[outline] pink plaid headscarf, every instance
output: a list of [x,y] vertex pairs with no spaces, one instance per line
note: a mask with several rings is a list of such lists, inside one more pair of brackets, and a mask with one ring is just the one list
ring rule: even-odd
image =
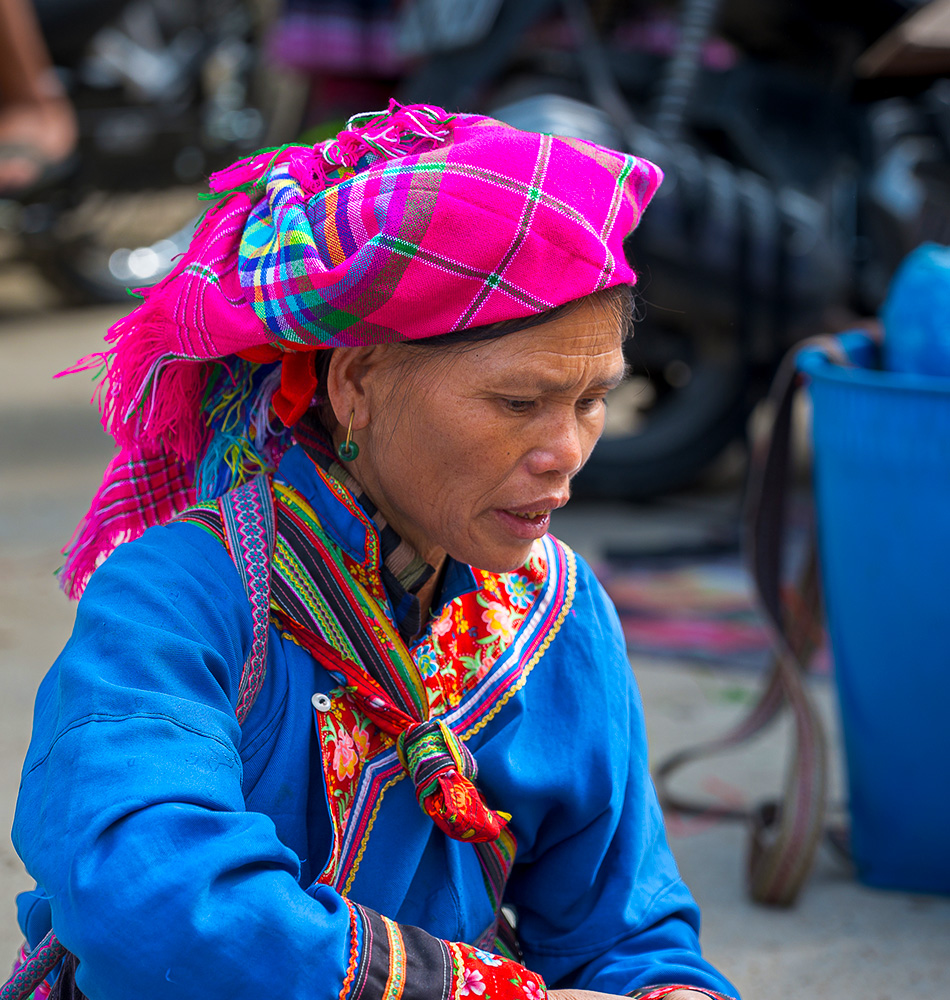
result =
[[83,359],[72,371],[105,366],[98,397],[104,425],[120,447],[87,514],[67,548],[62,585],[72,597],[80,594],[96,565],[120,542],[170,518],[200,498],[214,497],[274,464],[292,440],[289,429],[311,404],[316,385],[309,353],[316,349],[407,340],[536,314],[614,285],[636,283],[622,247],[663,177],[650,162],[581,140],[520,131],[490,118],[392,102],[387,112],[356,116],[338,136],[314,147],[291,145],[259,153],[211,176],[211,193],[218,198],[201,223],[189,249],[169,276],[145,293],[142,303],[109,330],[110,351]]

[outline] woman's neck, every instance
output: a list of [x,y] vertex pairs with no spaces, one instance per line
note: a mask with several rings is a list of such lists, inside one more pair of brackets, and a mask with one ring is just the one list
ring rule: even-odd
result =
[[428,619],[433,600],[437,592],[440,591],[448,556],[443,555],[438,564],[433,566],[434,572],[415,594],[420,606],[420,620],[424,626]]
[[361,477],[356,474],[356,469],[351,465],[347,465],[346,471],[361,492],[368,498],[406,545],[410,546],[426,564],[432,567],[433,572],[421,587],[414,593],[420,608],[420,620],[423,624],[427,621],[434,598],[441,589],[441,585],[447,560],[447,554],[442,550],[431,546],[427,549],[419,547],[414,540],[401,532],[398,519],[394,519],[385,504],[380,504],[371,490],[367,489]]

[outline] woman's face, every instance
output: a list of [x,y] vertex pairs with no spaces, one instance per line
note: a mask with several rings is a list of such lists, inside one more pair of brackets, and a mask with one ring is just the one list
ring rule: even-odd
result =
[[525,331],[438,354],[391,344],[370,349],[349,367],[348,392],[354,394],[341,408],[355,411],[354,436],[361,452],[350,468],[393,527],[431,564],[438,565],[445,553],[480,568],[497,572],[510,571],[525,562],[533,542],[548,530],[551,511],[567,503],[571,479],[582,468],[604,427],[605,394],[623,378],[624,361],[617,321],[598,305],[584,302],[570,314]]

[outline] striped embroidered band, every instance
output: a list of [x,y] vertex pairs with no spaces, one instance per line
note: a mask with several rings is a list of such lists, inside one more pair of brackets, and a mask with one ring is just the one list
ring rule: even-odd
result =
[[351,952],[359,957],[354,963],[351,982],[345,986],[345,1000],[459,1000],[482,997],[486,1000],[545,1000],[548,988],[540,976],[516,962],[467,944],[436,939],[419,928],[399,924],[373,911],[350,903],[353,926],[361,947]]

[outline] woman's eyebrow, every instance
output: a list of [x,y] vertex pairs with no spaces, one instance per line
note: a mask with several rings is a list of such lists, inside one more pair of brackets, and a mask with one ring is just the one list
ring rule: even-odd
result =
[[[528,375],[515,371],[505,373],[492,387],[494,391],[513,396],[540,396],[548,393],[571,392],[576,391],[578,384],[577,380],[549,375]],[[609,392],[623,382],[628,373],[628,365],[613,371],[595,375],[584,387],[584,391],[597,392]]]
[[[576,390],[578,382],[572,379],[560,379],[555,376],[543,375],[528,375],[513,371],[500,378],[494,390],[514,395],[521,394],[527,396],[572,391]],[[609,391],[619,386],[629,375],[629,366],[625,363],[622,368],[595,375],[585,386],[586,391]]]

